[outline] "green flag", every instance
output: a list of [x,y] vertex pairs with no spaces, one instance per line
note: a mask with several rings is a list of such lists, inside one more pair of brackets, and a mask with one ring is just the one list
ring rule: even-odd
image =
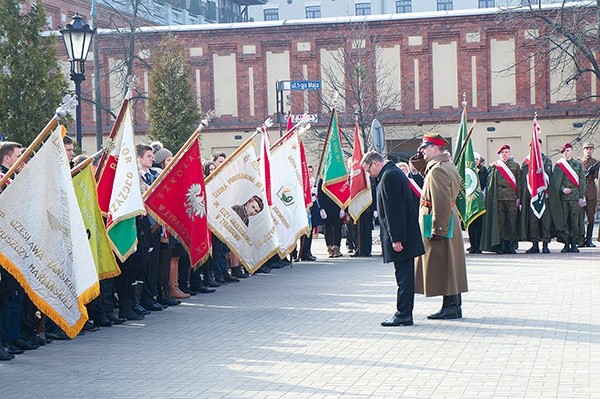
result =
[[462,113],[457,142],[457,149],[455,152],[453,160],[456,166],[461,179],[461,188],[456,199],[456,204],[465,229],[466,230],[472,221],[486,212],[484,199],[481,188],[475,163],[474,154],[471,140],[467,130],[466,107]]
[[343,209],[347,206],[350,200],[350,186],[348,176],[348,172],[341,142],[341,134],[339,129],[337,113],[334,108],[332,115],[331,122],[329,128],[329,134],[325,142],[325,146],[324,159],[322,165],[321,176],[323,180],[322,190],[328,196]]

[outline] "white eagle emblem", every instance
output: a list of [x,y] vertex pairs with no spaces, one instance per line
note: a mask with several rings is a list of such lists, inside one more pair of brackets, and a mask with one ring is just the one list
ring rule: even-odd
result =
[[206,214],[206,211],[204,201],[205,197],[200,184],[192,184],[188,190],[186,197],[186,210],[189,217],[193,220],[197,217],[203,218]]

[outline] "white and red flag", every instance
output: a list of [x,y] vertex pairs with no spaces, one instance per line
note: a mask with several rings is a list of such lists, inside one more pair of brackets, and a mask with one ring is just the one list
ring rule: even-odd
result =
[[351,160],[350,183],[350,203],[348,206],[348,212],[356,222],[360,216],[372,203],[372,196],[370,184],[370,181],[366,175],[364,170],[360,164],[363,154],[359,131],[358,120],[355,125],[354,138],[354,146]]

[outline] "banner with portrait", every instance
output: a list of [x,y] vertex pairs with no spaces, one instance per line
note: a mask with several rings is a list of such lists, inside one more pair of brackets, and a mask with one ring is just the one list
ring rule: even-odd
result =
[[278,252],[278,244],[276,230],[268,208],[265,190],[259,172],[259,165],[253,143],[249,140],[240,147],[219,166],[206,180],[208,226],[210,230],[230,248],[238,257],[246,269],[252,274],[274,254]]

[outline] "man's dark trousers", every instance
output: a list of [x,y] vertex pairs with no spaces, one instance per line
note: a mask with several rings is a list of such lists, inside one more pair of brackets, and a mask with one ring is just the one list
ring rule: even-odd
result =
[[395,275],[398,288],[397,295],[397,311],[396,315],[403,316],[412,317],[414,302],[414,259],[412,258],[408,260],[398,261],[394,261],[395,271]]

